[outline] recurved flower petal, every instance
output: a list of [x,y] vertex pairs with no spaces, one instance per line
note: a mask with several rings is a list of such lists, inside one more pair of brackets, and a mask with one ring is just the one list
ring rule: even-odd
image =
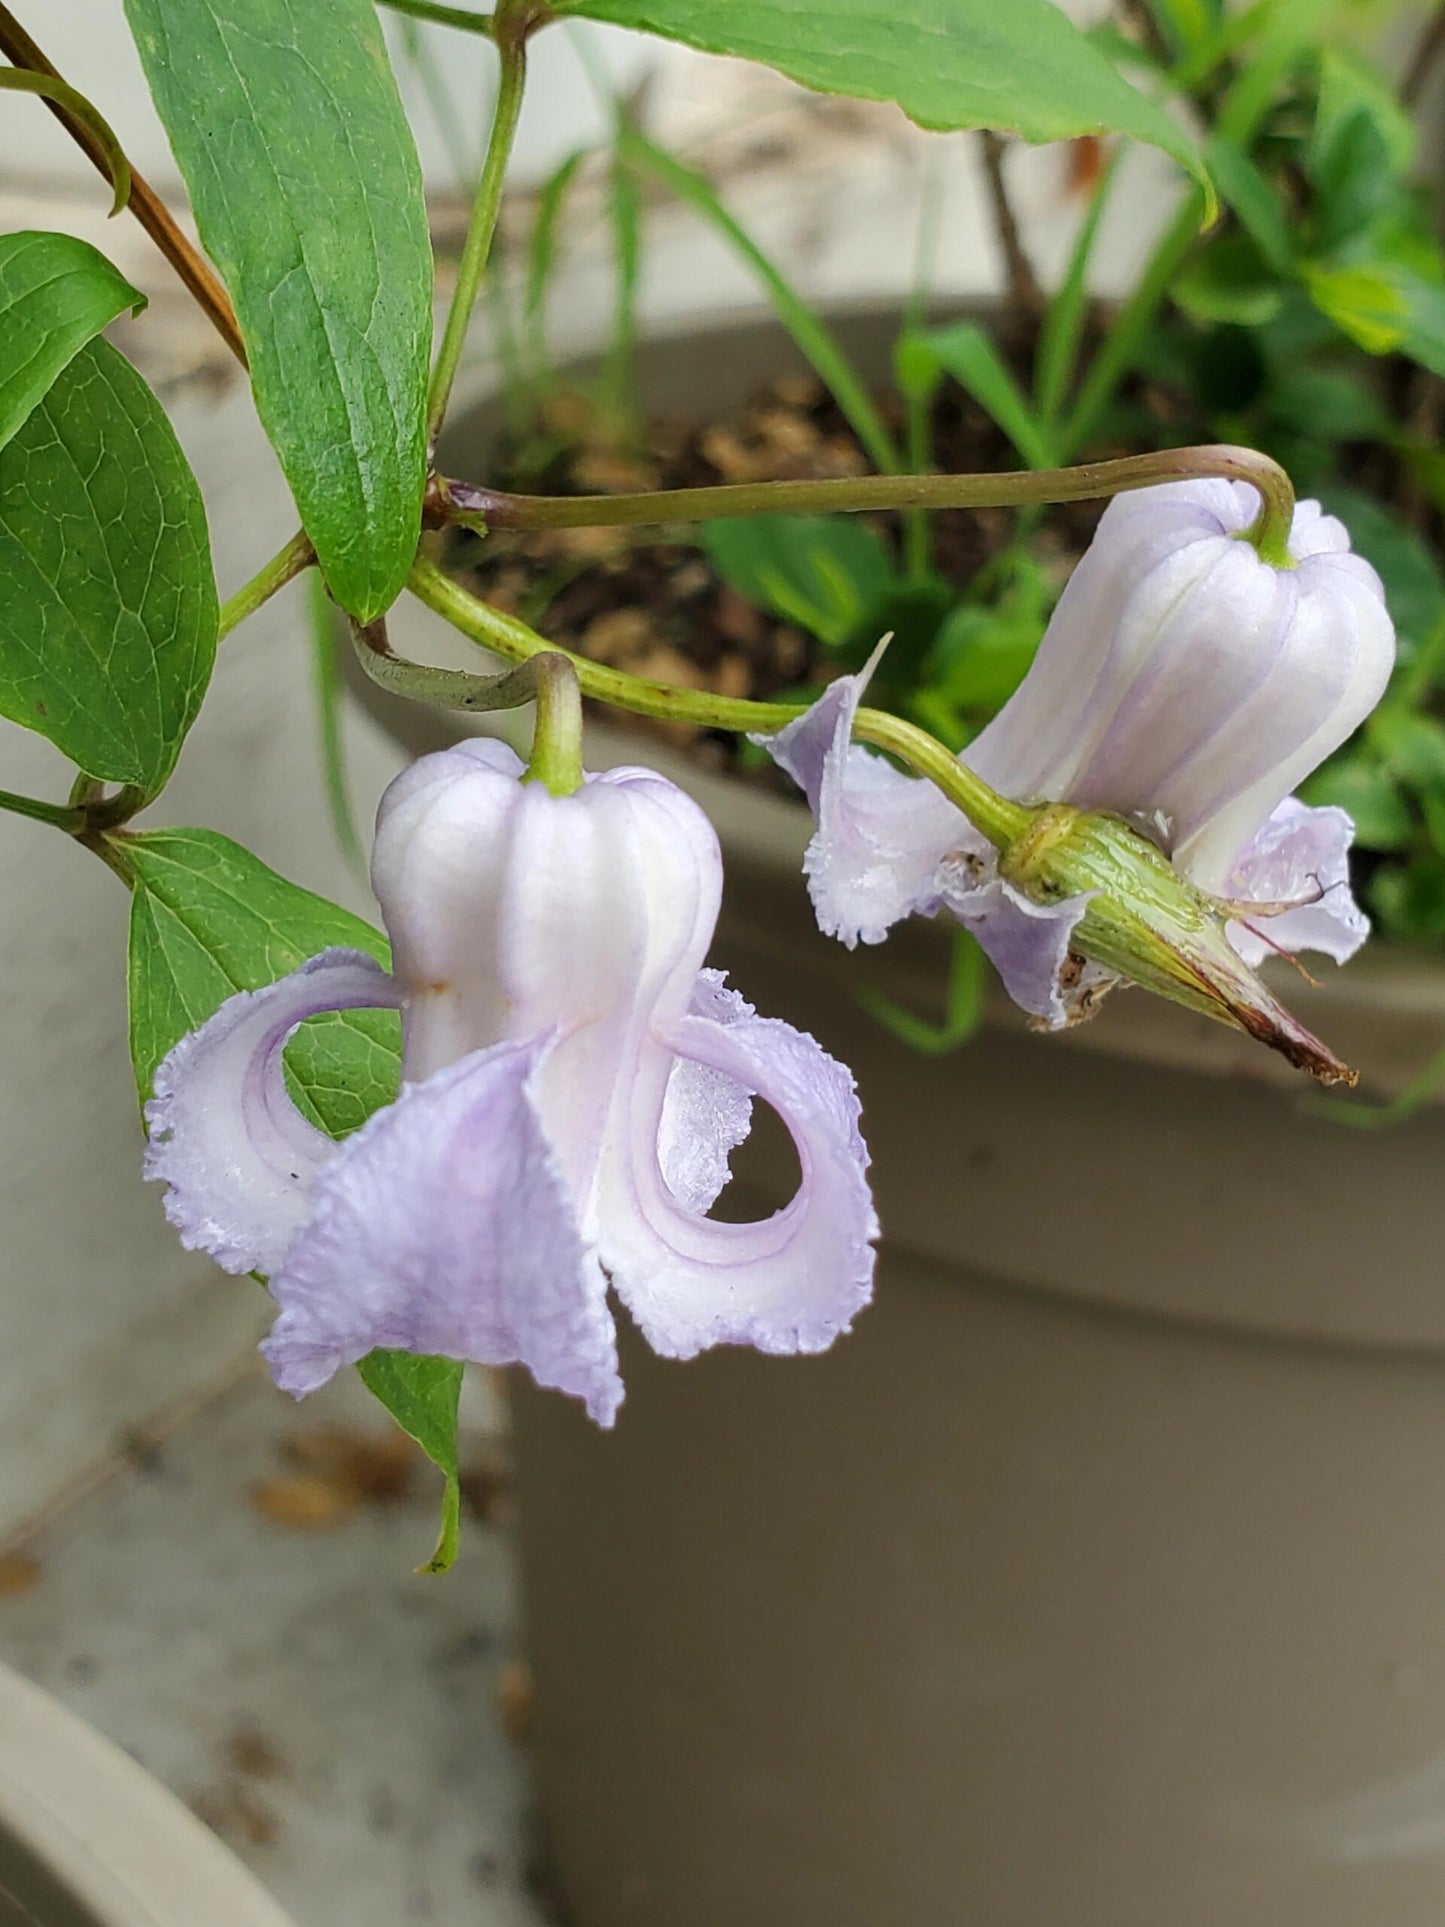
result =
[[1360,948],[1369,933],[1370,923],[1353,899],[1349,883],[1348,856],[1355,830],[1348,813],[1336,807],[1311,807],[1292,797],[1280,804],[1237,861],[1225,884],[1224,897],[1242,903],[1297,905],[1267,917],[1230,922],[1227,930],[1232,944],[1244,960],[1254,967],[1273,951],[1316,951],[1344,964]]
[[820,929],[847,945],[880,943],[894,924],[913,913],[932,915],[938,905],[938,865],[949,852],[985,854],[990,846],[931,782],[903,775],[878,755],[851,741],[855,717],[870,676],[871,664],[861,674],[838,677],[810,709],[774,736],[757,738],[803,789],[819,826],[805,856],[805,872]]
[[278,1263],[310,1208],[309,1193],[317,1172],[336,1154],[336,1143],[302,1116],[286,1091],[281,1053],[288,1037],[304,1019],[334,1010],[397,1007],[401,999],[393,982],[373,959],[361,952],[331,949],[270,986],[230,997],[207,1022],[181,1040],[160,1065],[146,1112],[149,1137],[143,1173],[166,1184],[164,1211],[188,1249],[205,1249],[227,1272],[269,1271]]
[[943,906],[980,942],[1015,1002],[1053,1028],[1065,1024],[1070,1015],[1061,979],[1073,931],[1088,902],[1087,893],[1049,906],[1033,903],[998,878],[995,849],[930,780],[903,775],[882,757],[850,740],[871,668],[835,680],[811,708],[772,739],[759,738],[805,791],[818,823],[803,863],[820,929],[848,944],[881,942],[893,925],[910,914],[932,915]]
[[[617,1290],[655,1351],[682,1359],[719,1343],[745,1343],[767,1352],[810,1352],[826,1348],[870,1298],[877,1222],[865,1174],[869,1160],[858,1129],[859,1105],[852,1076],[809,1036],[780,1021],[758,1017],[744,1000],[715,981],[709,987],[712,1013],[685,1015],[639,1069],[630,1129],[604,1161],[599,1176],[600,1251]],[[672,1053],[771,1105],[793,1137],[802,1173],[793,1199],[769,1218],[751,1223],[720,1223],[689,1207],[688,1185],[669,1184],[659,1152],[659,1122]],[[692,1198],[704,1196],[712,1178],[692,1187]]]

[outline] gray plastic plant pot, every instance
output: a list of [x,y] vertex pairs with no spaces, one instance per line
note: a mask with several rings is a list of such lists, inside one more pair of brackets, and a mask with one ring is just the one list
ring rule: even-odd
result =
[[134,1761],[33,1685],[0,1667],[0,1927],[292,1927],[286,1916],[214,1835]]
[[[561,1396],[515,1385],[523,1572],[542,1816],[556,1885],[575,1927],[1441,1927],[1445,1899],[1445,1113],[1433,1108],[1397,1131],[1354,1131],[1311,1109],[1308,1089],[1251,1041],[1131,992],[1067,1038],[1035,1037],[1001,1004],[969,1047],[940,1059],[910,1053],[862,1011],[855,992],[865,980],[922,1009],[940,992],[946,933],[912,925],[875,952],[846,953],[815,931],[799,867],[810,824],[797,805],[700,771],[652,740],[594,729],[588,760],[661,763],[710,809],[725,848],[726,895],[713,958],[760,1009],[806,1027],[857,1072],[884,1233],[874,1303],[827,1355],[794,1360],[723,1350],[684,1364],[659,1361],[624,1330],[626,1404],[606,1435]],[[1378,1091],[1398,1086],[1445,1043],[1445,976],[1431,964],[1384,954],[1285,993]],[[777,336],[756,327],[657,346],[643,367],[660,391],[710,406],[776,367]],[[792,1185],[786,1158],[741,1160],[744,1201],[766,1212]],[[392,633],[405,652],[462,661],[429,619],[403,604]],[[454,472],[480,476],[485,415],[444,450]],[[393,711],[413,748],[440,742],[454,719]]]

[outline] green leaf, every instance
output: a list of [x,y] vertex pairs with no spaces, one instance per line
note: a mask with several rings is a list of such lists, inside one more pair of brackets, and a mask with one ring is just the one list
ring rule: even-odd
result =
[[993,127],[1039,141],[1113,132],[1133,135],[1171,154],[1202,181],[1198,152],[1160,106],[1132,88],[1051,0],[832,0],[825,6],[815,0],[564,0],[552,8],[559,17],[589,17],[656,34],[705,51],[757,60],[822,93],[896,102],[920,126],[942,130]]
[[871,397],[868,384],[812,304],[802,298],[777,266],[726,208],[705,173],[685,165],[624,121],[616,135],[618,154],[646,170],[709,223],[756,275],[786,329],[832,395],[869,458],[884,472],[902,472],[899,452]]
[[399,592],[418,543],[425,472],[425,392],[431,328],[431,259],[419,167],[371,0],[126,0],[126,9],[156,104],[188,187],[201,237],[226,280],[248,349],[257,405],[335,600],[363,621],[382,613]]
[[1330,256],[1374,225],[1395,201],[1397,183],[1386,138],[1378,123],[1362,107],[1330,127],[1326,136],[1318,131],[1310,151],[1309,169],[1316,197],[1314,216],[1316,246],[1322,255]]
[[1354,440],[1390,439],[1394,428],[1381,402],[1366,384],[1357,365],[1353,374],[1325,367],[1295,364],[1282,366],[1272,373],[1267,398],[1270,419],[1294,431],[1334,442]]
[[1368,738],[1372,747],[1391,771],[1417,789],[1445,795],[1445,726],[1434,717],[1408,710],[1385,707],[1376,711],[1367,724]]
[[[123,857],[134,878],[130,951],[131,1052],[141,1098],[148,1097],[155,1068],[180,1037],[210,1016],[231,993],[269,985],[327,947],[358,948],[386,963],[385,939],[361,919],[279,876],[241,846],[209,829],[156,830],[122,838]],[[399,1029],[394,1012],[338,1012],[306,1023],[287,1046],[287,1059],[298,1101],[319,1126],[335,1136],[347,1134],[396,1095],[399,1076]]]
[[98,251],[85,242],[63,234],[29,231],[0,236],[0,449],[10,440],[76,353],[124,311],[140,312],[146,301]]
[[195,480],[158,402],[128,363],[104,341],[81,346],[0,453],[0,713],[46,736],[92,776],[157,792],[163,786],[205,691],[214,659],[218,614],[204,510]]
[[458,1444],[458,1408],[464,1370],[461,1362],[380,1349],[371,1353],[357,1368],[365,1385],[442,1472],[444,1480],[441,1523],[436,1547],[419,1572],[438,1573],[448,1570],[456,1559],[460,1529],[460,1474]]
[[1326,47],[1320,52],[1317,103],[1313,142],[1316,148],[1330,143],[1339,127],[1363,110],[1380,130],[1393,174],[1403,179],[1412,166],[1417,143],[1415,123],[1384,76],[1360,60],[1336,47]]
[[1354,821],[1359,846],[1378,851],[1392,851],[1407,847],[1415,837],[1415,819],[1393,776],[1365,753],[1353,752],[1329,763],[1300,786],[1300,796],[1313,807],[1332,805],[1343,809]]
[[557,263],[559,231],[566,198],[591,150],[579,148],[567,155],[540,188],[528,248],[523,311],[526,339],[537,361],[545,368],[547,359],[547,298]]
[[864,620],[896,581],[893,566],[881,538],[865,524],[849,517],[756,515],[705,524],[702,544],[715,568],[739,594],[802,628],[830,647],[841,647],[855,636]]
[[1372,354],[1383,354],[1400,347],[1409,326],[1409,303],[1389,274],[1375,266],[1332,268],[1307,266],[1304,271],[1305,284],[1315,305],[1351,339]]
[[1272,181],[1240,147],[1220,136],[1213,136],[1206,146],[1206,156],[1220,195],[1252,239],[1267,265],[1278,273],[1287,273],[1291,267],[1295,251],[1281,199]]
[[[182,1035],[203,1022],[235,991],[262,988],[329,946],[358,948],[386,963],[385,940],[363,920],[279,876],[238,844],[208,830],[180,829],[133,834],[117,841],[133,880],[129,972],[131,1051],[142,1102],[150,1093],[156,1066]],[[320,1016],[305,1023],[286,1046],[288,1081],[301,1109],[332,1136],[345,1136],[396,1095],[400,1073],[399,1026],[393,1011],[357,1011]],[[442,1571],[455,1557],[459,1523],[457,1404],[463,1367],[454,1361],[380,1351],[370,1355],[358,1368],[366,1385],[442,1471],[445,1481],[440,1538],[427,1570]]]
[[899,345],[898,358],[918,380],[924,355],[931,357],[934,364],[957,380],[1001,428],[1017,450],[1025,465],[1036,470],[1055,466],[1055,453],[1049,438],[1020,387],[987,332],[975,323],[963,323],[915,334]]
[[1279,314],[1283,301],[1283,289],[1277,275],[1269,268],[1249,232],[1228,231],[1199,252],[1175,278],[1170,291],[1176,305],[1195,320],[1210,323],[1227,323],[1256,330]]
[[17,91],[38,95],[62,109],[90,133],[100,151],[100,157],[111,181],[114,193],[110,216],[120,213],[128,203],[132,188],[132,170],[111,127],[87,98],[55,74],[24,68],[0,67],[0,91]]
[[1445,937],[1445,857],[1433,851],[1413,857],[1408,862],[1385,864],[1371,880],[1368,891],[1370,906],[1392,933],[1408,940],[1431,941]]
[[316,704],[319,753],[328,811],[337,845],[353,871],[364,880],[367,862],[353,812],[348,776],[344,724],[345,686],[338,652],[344,638],[340,621],[318,573],[308,572],[307,582],[312,648],[313,688]]

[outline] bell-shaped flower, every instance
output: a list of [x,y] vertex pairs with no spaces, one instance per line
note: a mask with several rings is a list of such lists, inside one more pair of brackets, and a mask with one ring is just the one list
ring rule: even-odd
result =
[[[1247,965],[1274,949],[1316,949],[1344,962],[1369,930],[1349,891],[1347,857],[1354,826],[1341,809],[1305,807],[1290,792],[1361,723],[1385,690],[1394,657],[1394,632],[1376,572],[1351,550],[1345,528],[1311,501],[1297,506],[1283,569],[1267,564],[1244,537],[1258,506],[1246,483],[1201,479],[1115,497],[1066,587],[1023,684],[960,759],[995,791],[1020,804],[1062,803],[1123,817],[1165,851],[1180,878],[1227,909],[1229,942]],[[850,738],[868,674],[840,678],[811,709],[767,745],[805,790],[819,823],[806,863],[819,925],[848,944],[879,941],[902,916],[948,910],[977,935],[1015,1001],[1051,1027],[1073,1021],[1118,976],[1094,963],[1081,970],[1075,940],[1091,899],[1086,888],[1041,900],[930,781],[906,776]]]
[[[207,1249],[226,1270],[266,1272],[280,1313],[263,1347],[279,1385],[300,1396],[378,1346],[496,1364],[519,1362],[609,1425],[621,1398],[609,1283],[658,1353],[681,1358],[722,1342],[782,1353],[823,1350],[870,1297],[876,1228],[852,1077],[808,1036],[755,1011],[703,964],[719,909],[722,861],[705,815],[670,782],[640,768],[607,772],[565,797],[527,781],[509,748],[480,740],[421,760],[391,784],[379,811],[372,880],[393,945],[393,975],[359,953],[329,951],[268,988],[234,996],[164,1060],[149,1108],[148,1174],[167,1184],[166,1212],[188,1246]],[[338,1144],[303,1118],[286,1092],[281,1051],[295,1026],[319,1012],[371,1006],[401,1010],[404,1078],[399,1098]],[[747,1134],[754,1095],[774,1107],[796,1144],[802,1183],[790,1203],[759,1223],[720,1222],[706,1215],[728,1178],[728,1154]]]

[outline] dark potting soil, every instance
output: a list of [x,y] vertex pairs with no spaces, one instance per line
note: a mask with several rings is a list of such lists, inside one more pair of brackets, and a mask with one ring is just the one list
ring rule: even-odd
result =
[[[700,545],[700,530],[678,527],[667,540],[657,528],[585,528],[478,535],[455,530],[449,539],[447,566],[488,602],[527,621],[551,641],[627,672],[732,697],[779,699],[815,692],[841,670],[839,655],[800,628],[752,604],[723,580]],[[532,432],[502,441],[491,473],[466,478],[504,489],[552,494],[613,493],[736,482],[857,476],[872,467],[831,398],[815,378],[788,375],[761,387],[747,403],[703,423],[661,418],[630,434],[619,434],[604,412],[579,393],[560,392],[546,402]],[[932,517],[933,566],[959,592],[1010,543],[1017,510],[943,510]],[[1010,446],[990,420],[956,387],[944,389],[933,411],[934,466],[961,472],[1012,467]],[[1036,553],[1063,578],[1088,541],[1104,505],[1084,502],[1047,510],[1035,537]],[[721,768],[751,760],[740,737],[634,717],[638,727],[688,744]],[[865,518],[898,553],[901,518],[884,514]],[[879,400],[886,421],[897,432],[897,403]]]

